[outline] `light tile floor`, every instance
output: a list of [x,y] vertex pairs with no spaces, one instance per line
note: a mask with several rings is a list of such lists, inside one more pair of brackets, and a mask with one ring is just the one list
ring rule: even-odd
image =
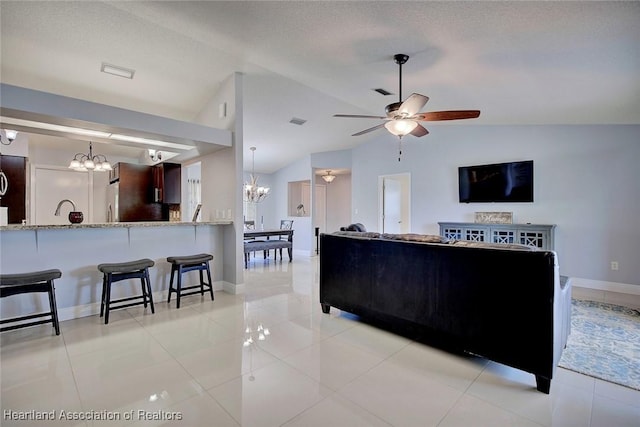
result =
[[[533,375],[480,358],[456,356],[361,323],[356,317],[332,308],[331,314],[322,314],[318,300],[318,259],[298,257],[292,262],[253,260],[245,278],[247,292],[239,296],[217,291],[214,302],[194,295],[183,299],[181,310],[158,300],[155,315],[138,308],[114,311],[107,326],[96,316],[63,322],[59,338],[45,325],[1,334],[1,426],[69,425],[74,426],[339,426],[351,427],[360,426],[546,426],[607,427],[640,426],[640,392],[558,368],[549,396],[536,391]],[[10,419],[19,416],[54,415],[52,421]],[[72,419],[82,417],[119,419]],[[251,336],[253,344],[244,345]]]

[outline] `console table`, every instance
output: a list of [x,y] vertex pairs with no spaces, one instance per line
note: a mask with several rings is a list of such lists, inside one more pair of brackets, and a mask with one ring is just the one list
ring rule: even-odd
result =
[[496,243],[509,243],[522,244],[546,250],[554,250],[554,234],[556,225],[532,224],[504,224],[482,223],[447,222],[439,222],[440,230],[440,235],[449,239]]

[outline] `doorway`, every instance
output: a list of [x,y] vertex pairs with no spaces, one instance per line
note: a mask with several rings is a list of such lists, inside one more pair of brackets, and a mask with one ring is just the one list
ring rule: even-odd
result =
[[391,233],[395,234],[408,233],[411,229],[410,206],[410,173],[387,175],[379,176],[379,211],[378,220],[379,230],[384,233]]

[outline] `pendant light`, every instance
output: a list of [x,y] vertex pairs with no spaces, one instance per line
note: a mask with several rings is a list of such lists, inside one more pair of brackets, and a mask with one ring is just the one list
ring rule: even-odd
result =
[[254,203],[258,203],[265,199],[268,196],[270,189],[269,187],[263,187],[258,185],[258,180],[255,174],[255,153],[256,147],[249,147],[252,152],[252,172],[250,176],[250,181],[244,183],[243,188],[243,198],[245,202]]
[[331,170],[327,170],[325,175],[323,175],[321,176],[324,181],[329,184],[334,180],[336,176],[335,175],[331,175]]

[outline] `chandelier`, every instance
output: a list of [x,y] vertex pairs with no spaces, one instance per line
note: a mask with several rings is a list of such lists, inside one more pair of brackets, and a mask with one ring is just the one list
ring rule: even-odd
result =
[[258,180],[254,173],[255,167],[255,153],[256,147],[249,147],[252,152],[252,172],[250,176],[250,182],[246,183],[246,181],[243,186],[243,198],[245,202],[254,203],[258,203],[268,196],[270,189],[269,187],[262,187],[258,185]]
[[108,171],[112,170],[112,167],[105,156],[100,154],[94,155],[92,151],[92,144],[90,141],[89,154],[77,153],[69,164],[69,168],[78,171],[86,171],[90,170],[99,171]]
[[325,175],[323,175],[321,176],[323,180],[327,183],[331,183],[335,178],[336,177],[335,175],[331,175],[331,170],[327,170]]

